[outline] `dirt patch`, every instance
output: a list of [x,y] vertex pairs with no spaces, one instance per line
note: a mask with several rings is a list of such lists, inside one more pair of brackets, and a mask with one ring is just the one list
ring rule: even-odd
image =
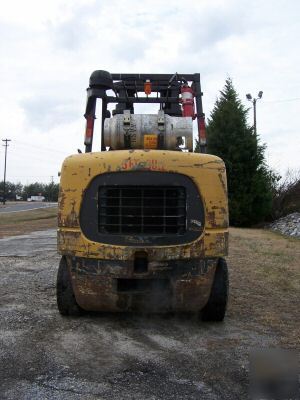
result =
[[0,214],[0,239],[8,236],[14,236],[47,229],[56,228],[57,224],[57,207],[49,208],[43,208],[35,210],[31,210],[14,213],[10,213]]
[[267,231],[242,229],[230,229],[230,301],[225,323],[201,323],[195,318],[172,316],[115,315],[89,314],[79,318],[63,318],[57,312],[55,296],[55,280],[59,259],[55,249],[55,231],[39,232],[30,235],[4,239],[0,261],[0,321],[0,399],[96,399],[172,399],[239,400],[248,398],[249,364],[249,355],[253,349],[264,347],[284,347],[300,349],[298,334],[300,327],[298,315],[299,305],[299,269],[300,241],[286,238]]

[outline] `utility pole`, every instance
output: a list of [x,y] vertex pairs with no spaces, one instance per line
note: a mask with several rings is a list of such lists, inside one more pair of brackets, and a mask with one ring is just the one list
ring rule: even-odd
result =
[[49,200],[51,203],[52,201],[53,188],[54,180],[54,176],[49,177],[51,178],[51,186],[50,191],[49,195],[50,193]]
[[12,141],[9,139],[2,139],[3,143],[4,142],[6,143],[3,145],[5,148],[5,158],[4,169],[3,192],[3,205],[5,205],[6,199],[6,173],[7,155],[7,147],[9,146],[8,142]]
[[252,95],[250,93],[246,95],[247,100],[249,100],[253,105],[253,111],[254,115],[253,117],[254,125],[253,123],[254,131],[255,135],[257,135],[257,131],[256,116],[256,104],[257,100],[261,99],[263,94],[263,91],[259,91],[258,96],[257,98],[252,98]]

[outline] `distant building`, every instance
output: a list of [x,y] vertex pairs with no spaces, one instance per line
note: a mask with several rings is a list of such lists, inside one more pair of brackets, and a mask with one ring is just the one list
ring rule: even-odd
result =
[[45,200],[45,197],[41,195],[36,195],[38,196],[31,196],[27,198],[27,201],[31,202],[38,201],[40,202]]

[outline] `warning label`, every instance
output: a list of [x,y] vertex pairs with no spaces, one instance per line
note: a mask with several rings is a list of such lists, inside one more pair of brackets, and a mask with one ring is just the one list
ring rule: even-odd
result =
[[144,148],[147,149],[157,149],[158,141],[158,135],[154,134],[148,134],[144,135]]

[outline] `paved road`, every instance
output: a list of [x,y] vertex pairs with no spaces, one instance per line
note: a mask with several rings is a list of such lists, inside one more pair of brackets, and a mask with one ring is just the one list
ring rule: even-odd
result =
[[4,206],[0,206],[0,213],[5,213],[18,212],[36,209],[52,207],[57,205],[57,203],[51,202],[25,202],[10,204],[9,202]]
[[55,283],[59,257],[56,252],[56,237],[54,229],[0,240],[0,398],[4,400],[65,400],[136,399],[141,400],[176,399],[235,400],[246,399],[249,374],[248,355],[252,347],[274,345],[274,336],[260,328],[256,322],[251,322],[251,313],[246,321],[241,321],[239,316],[229,311],[225,322],[220,324],[200,323],[197,319],[175,316],[113,315],[89,314],[76,318],[61,317],[57,310],[55,294]]

